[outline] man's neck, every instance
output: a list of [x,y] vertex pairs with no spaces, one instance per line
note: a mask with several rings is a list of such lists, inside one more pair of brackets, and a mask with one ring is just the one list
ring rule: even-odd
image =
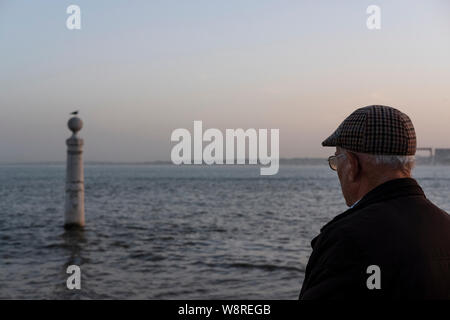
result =
[[354,204],[367,194],[369,192],[378,186],[382,184],[391,180],[403,178],[409,178],[412,176],[410,175],[400,171],[396,171],[394,172],[388,172],[385,174],[374,177],[372,177],[369,179],[364,180],[361,184],[359,189],[357,193],[357,197],[354,202]]

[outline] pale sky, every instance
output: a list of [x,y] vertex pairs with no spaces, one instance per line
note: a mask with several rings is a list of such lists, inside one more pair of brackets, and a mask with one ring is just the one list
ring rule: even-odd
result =
[[[70,134],[66,126],[70,111],[78,109],[85,124],[81,134],[85,141],[85,160],[90,161],[150,161],[170,159],[170,133],[177,128],[193,129],[193,120],[202,120],[204,128],[280,128],[280,157],[325,157],[334,151],[319,145],[353,109],[372,104],[383,104],[396,107],[409,115],[415,125],[419,146],[450,147],[450,0],[413,1],[362,0],[346,1],[205,0],[153,1],[50,1],[0,0],[0,162],[64,161],[65,157],[65,140]],[[381,7],[381,30],[368,30],[366,8],[372,3]],[[81,30],[68,30],[66,9],[71,3],[81,7]]]

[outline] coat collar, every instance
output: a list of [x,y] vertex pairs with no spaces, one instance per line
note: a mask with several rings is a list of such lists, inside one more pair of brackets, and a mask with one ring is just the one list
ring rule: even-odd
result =
[[416,180],[412,178],[401,178],[397,179],[393,179],[379,185],[370,191],[364,196],[361,199],[361,200],[352,207],[337,216],[321,228],[321,232],[336,222],[349,215],[371,204],[388,200],[394,198],[413,195],[417,195],[425,197],[425,195],[422,189],[418,184]]

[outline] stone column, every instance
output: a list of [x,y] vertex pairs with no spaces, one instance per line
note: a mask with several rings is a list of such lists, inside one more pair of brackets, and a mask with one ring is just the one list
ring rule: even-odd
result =
[[66,140],[67,148],[66,186],[65,187],[65,227],[83,227],[85,223],[84,212],[84,172],[82,156],[82,149],[84,141],[76,134],[81,130],[83,123],[81,119],[77,117],[72,117],[68,122],[68,127],[73,133],[71,137]]

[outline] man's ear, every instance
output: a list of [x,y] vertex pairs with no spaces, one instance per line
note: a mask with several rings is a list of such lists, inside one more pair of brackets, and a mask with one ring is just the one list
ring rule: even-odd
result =
[[361,167],[357,155],[351,152],[347,152],[347,156],[348,170],[348,177],[350,181],[350,182],[354,182],[358,180],[361,171]]

